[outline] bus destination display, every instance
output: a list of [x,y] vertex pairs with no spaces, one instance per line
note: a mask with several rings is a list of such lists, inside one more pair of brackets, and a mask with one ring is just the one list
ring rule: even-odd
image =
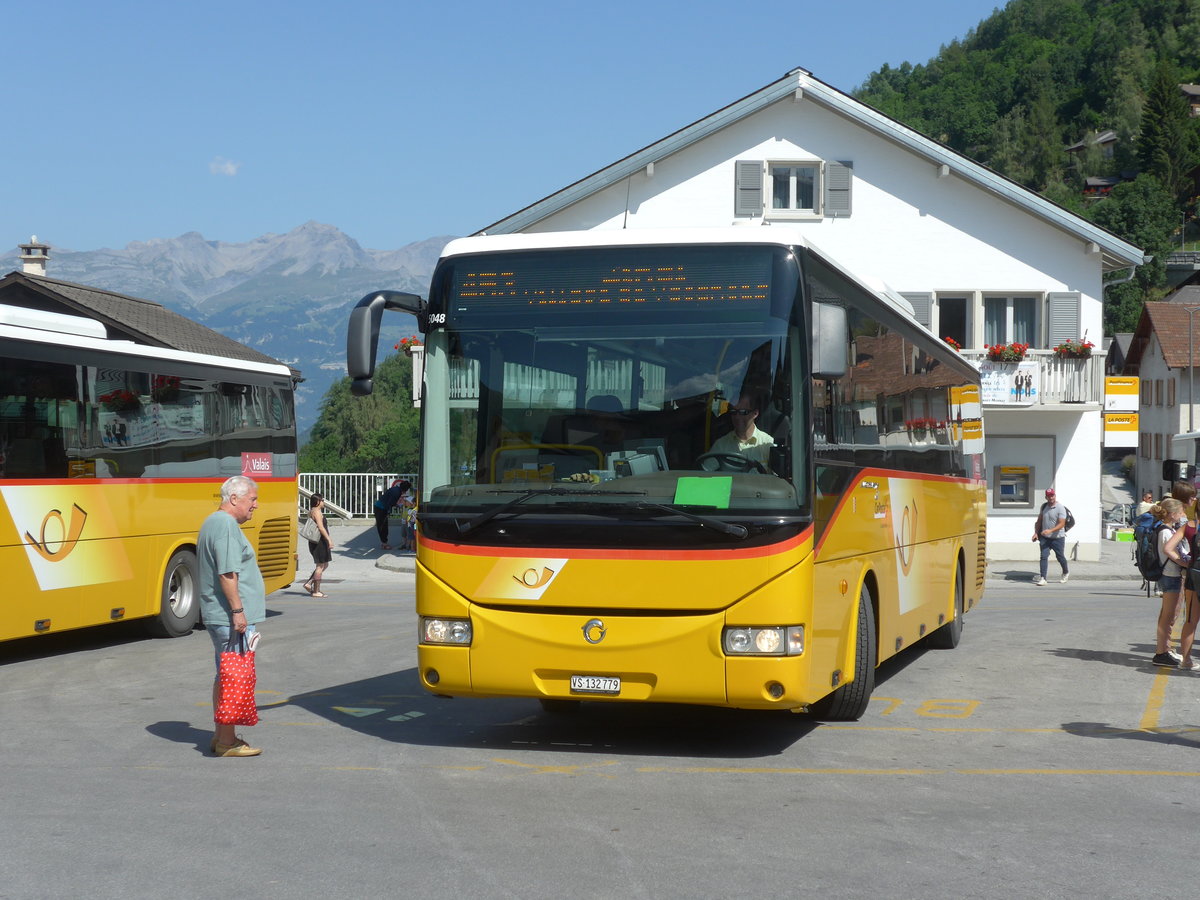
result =
[[654,252],[605,249],[581,251],[498,254],[462,260],[456,264],[452,286],[454,311],[471,313],[536,312],[547,315],[576,309],[702,307],[746,310],[765,307],[771,294],[772,254],[769,249],[713,247],[700,249],[656,248]]

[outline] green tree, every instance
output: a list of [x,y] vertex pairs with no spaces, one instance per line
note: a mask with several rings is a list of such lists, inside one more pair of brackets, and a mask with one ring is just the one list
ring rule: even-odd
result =
[[1095,223],[1144,250],[1152,259],[1136,269],[1134,278],[1127,283],[1110,287],[1106,291],[1104,315],[1105,331],[1109,334],[1134,330],[1144,302],[1162,298],[1166,287],[1166,255],[1172,250],[1172,235],[1177,215],[1174,199],[1155,177],[1144,174],[1132,182],[1117,185],[1107,198],[1091,207],[1089,218]]
[[1195,166],[1200,149],[1194,122],[1190,117],[1188,104],[1178,87],[1179,77],[1174,66],[1167,62],[1162,62],[1158,66],[1143,109],[1138,147],[1138,155],[1142,171],[1154,176],[1175,197],[1185,199],[1190,192],[1191,183],[1187,173]]
[[299,470],[306,472],[359,472],[380,473],[417,471],[419,449],[419,413],[412,405],[412,360],[404,354],[395,354],[382,360],[376,368],[373,393],[366,397],[354,397],[350,391],[350,378],[344,378],[331,387],[324,398],[320,415],[313,428],[310,440],[299,452]]

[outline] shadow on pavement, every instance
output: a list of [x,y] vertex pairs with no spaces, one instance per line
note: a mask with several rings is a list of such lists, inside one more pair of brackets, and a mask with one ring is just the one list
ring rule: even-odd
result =
[[[419,683],[416,668],[411,668],[296,695],[282,703],[260,708],[268,719],[278,711],[293,706],[345,728],[383,740],[405,744],[462,748],[553,749],[674,757],[751,758],[778,755],[823,724],[803,713],[667,704],[584,701],[570,711],[548,712],[533,698],[439,698],[427,693]],[[876,685],[881,685],[929,651],[915,648],[883,663],[876,672]]]
[[466,748],[547,749],[678,757],[749,758],[777,755],[820,725],[804,716],[788,712],[735,710],[696,706],[586,701],[575,712],[547,713],[536,700],[527,698],[438,698],[426,693],[419,683],[415,667],[376,677],[293,696],[285,703],[262,709],[268,718],[274,709],[297,707],[346,728],[387,741],[416,745]]
[[1075,736],[1105,739],[1119,739],[1143,741],[1163,745],[1176,745],[1192,747],[1200,747],[1200,726],[1183,726],[1167,729],[1124,729],[1105,723],[1081,722],[1069,722],[1062,725],[1063,730]]

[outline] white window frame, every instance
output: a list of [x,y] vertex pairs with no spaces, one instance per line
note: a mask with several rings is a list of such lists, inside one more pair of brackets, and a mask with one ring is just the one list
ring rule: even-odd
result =
[[[823,215],[825,164],[823,160],[813,159],[768,159],[765,163],[763,196],[764,218],[778,220],[808,220],[821,219]],[[773,171],[778,167],[796,167],[811,168],[815,170],[815,177],[813,187],[813,208],[794,208],[778,209],[773,207],[774,191]],[[793,176],[790,183],[790,202],[795,202],[795,181]]]

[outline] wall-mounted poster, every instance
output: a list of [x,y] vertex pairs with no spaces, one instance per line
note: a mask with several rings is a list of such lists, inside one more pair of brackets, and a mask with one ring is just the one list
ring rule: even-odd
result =
[[980,365],[982,400],[985,405],[1001,405],[1028,406],[1036,403],[1040,390],[1038,361],[1034,359],[1017,362],[1003,362],[983,361]]

